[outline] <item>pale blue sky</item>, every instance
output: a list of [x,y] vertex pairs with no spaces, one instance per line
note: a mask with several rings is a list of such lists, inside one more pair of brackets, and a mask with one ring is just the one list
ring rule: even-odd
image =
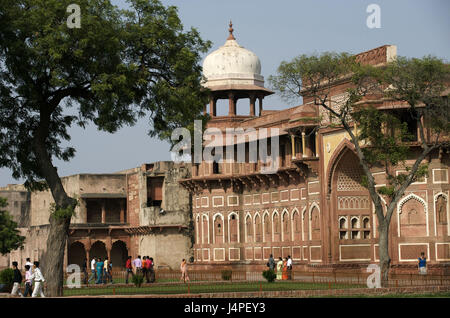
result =
[[[262,66],[262,75],[267,79],[269,75],[274,74],[281,61],[289,60],[298,55],[327,51],[358,53],[386,44],[396,45],[398,55],[413,57],[420,57],[431,54],[450,61],[450,1],[444,0],[394,0],[344,0],[216,0],[164,0],[164,4],[177,6],[185,28],[194,27],[198,29],[202,37],[213,42],[212,51],[224,44],[228,34],[228,22],[232,18],[235,36],[239,44],[259,55]],[[77,150],[75,158],[69,162],[54,161],[61,176],[82,173],[107,173],[138,166],[143,163],[170,159],[169,147],[167,143],[151,138],[147,135],[148,127],[148,120],[142,119],[136,126],[124,128],[115,134],[99,133],[92,125],[84,130],[75,126],[71,130],[72,139],[70,143]],[[381,7],[381,29],[370,29],[366,26],[367,6],[373,3]],[[293,106],[283,101],[275,94],[264,100],[264,109],[281,109]],[[0,168],[0,186],[23,181],[12,179],[10,170]],[[226,114],[226,105],[219,104],[218,114]],[[126,0],[112,0],[118,6],[125,7]],[[247,101],[241,101],[238,105],[247,112]]]

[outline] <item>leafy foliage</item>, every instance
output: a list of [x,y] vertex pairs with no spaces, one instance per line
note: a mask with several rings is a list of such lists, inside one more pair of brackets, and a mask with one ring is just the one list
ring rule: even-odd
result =
[[144,276],[140,274],[135,274],[137,275],[133,275],[131,280],[132,282],[136,287],[140,287],[144,281]]
[[11,268],[7,268],[1,271],[0,272],[0,283],[8,285],[12,285],[13,284],[14,274],[14,270]]
[[3,208],[7,207],[7,200],[0,197],[0,253],[4,255],[12,251],[22,247],[26,237],[20,235],[20,233],[17,229],[17,223],[13,221],[12,216],[5,210]]
[[231,279],[232,275],[232,271],[230,270],[222,270],[221,275],[222,279],[227,281]]
[[200,54],[210,48],[210,42],[202,40],[196,29],[184,31],[175,7],[165,7],[157,0],[129,0],[130,9],[121,10],[106,0],[81,0],[77,2],[81,9],[81,28],[69,29],[66,24],[67,15],[66,8],[73,0],[23,0],[19,1],[0,1],[0,105],[0,166],[12,169],[14,178],[25,178],[30,189],[43,189],[47,185],[37,180],[48,180],[33,146],[41,137],[50,157],[67,161],[74,157],[75,149],[70,146],[66,147],[61,143],[70,141],[69,128],[76,124],[84,128],[90,121],[101,130],[113,133],[125,125],[133,125],[139,117],[149,115],[149,135],[169,140],[173,128],[186,126],[198,118],[203,118],[201,112],[207,101],[206,92],[200,85],[201,75]]
[[269,269],[262,272],[262,276],[270,283],[275,281],[276,277],[276,272],[275,274],[274,270]]

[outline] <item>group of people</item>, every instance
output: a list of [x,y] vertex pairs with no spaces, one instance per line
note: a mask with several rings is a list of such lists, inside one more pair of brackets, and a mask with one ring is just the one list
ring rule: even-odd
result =
[[24,293],[21,292],[20,287],[23,280],[22,274],[18,267],[18,263],[16,261],[12,262],[14,272],[13,281],[13,286],[11,294],[12,295],[23,297],[29,296],[34,297],[40,296],[45,297],[43,290],[43,285],[45,282],[44,276],[43,276],[39,267],[39,263],[40,262],[36,261],[32,264],[29,257],[28,259],[27,257],[25,267],[25,289]]
[[137,258],[132,261],[132,257],[128,256],[125,267],[126,267],[126,283],[128,283],[129,275],[134,275],[138,274],[142,274],[147,283],[153,283],[155,280],[155,275],[154,266],[155,266],[153,258],[148,256],[144,256],[141,260],[141,255],[138,255]]
[[85,273],[85,284],[89,283],[93,280],[95,280],[96,284],[99,284],[113,283],[112,274],[112,264],[106,256],[104,260],[100,257],[96,257],[94,256],[90,263],[91,275],[87,281],[86,280],[87,275],[86,270],[86,258],[84,261],[83,270]]
[[[276,279],[279,280],[291,280],[292,278],[292,260],[290,255],[289,255],[283,259],[281,256],[276,264]],[[271,253],[268,261],[267,266],[270,270],[275,271],[275,261],[272,254]]]

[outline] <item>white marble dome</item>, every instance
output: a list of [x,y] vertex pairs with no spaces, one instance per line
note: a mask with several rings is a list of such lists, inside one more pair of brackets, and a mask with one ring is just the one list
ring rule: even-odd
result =
[[249,50],[246,49],[238,44],[233,35],[231,27],[230,28],[230,35],[225,44],[218,49],[209,54],[205,59],[203,63],[203,74],[206,79],[204,86],[208,87],[228,85],[255,85],[263,87],[264,85],[264,79],[261,75],[261,64],[257,55]]

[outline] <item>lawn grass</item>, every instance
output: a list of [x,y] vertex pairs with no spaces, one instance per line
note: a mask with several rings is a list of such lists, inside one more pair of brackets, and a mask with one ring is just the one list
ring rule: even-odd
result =
[[[241,292],[274,291],[303,290],[322,290],[330,288],[334,289],[361,288],[366,286],[353,284],[334,284],[320,283],[298,282],[293,281],[291,282],[276,282],[272,283],[264,282],[244,282],[222,283],[189,284],[189,293],[193,294],[206,293]],[[64,296],[87,295],[107,295],[154,294],[188,294],[188,284],[177,283],[179,284],[169,284],[165,285],[158,284],[147,286],[138,287],[132,286],[121,286],[107,285],[103,287],[88,287],[69,289],[64,289]]]

